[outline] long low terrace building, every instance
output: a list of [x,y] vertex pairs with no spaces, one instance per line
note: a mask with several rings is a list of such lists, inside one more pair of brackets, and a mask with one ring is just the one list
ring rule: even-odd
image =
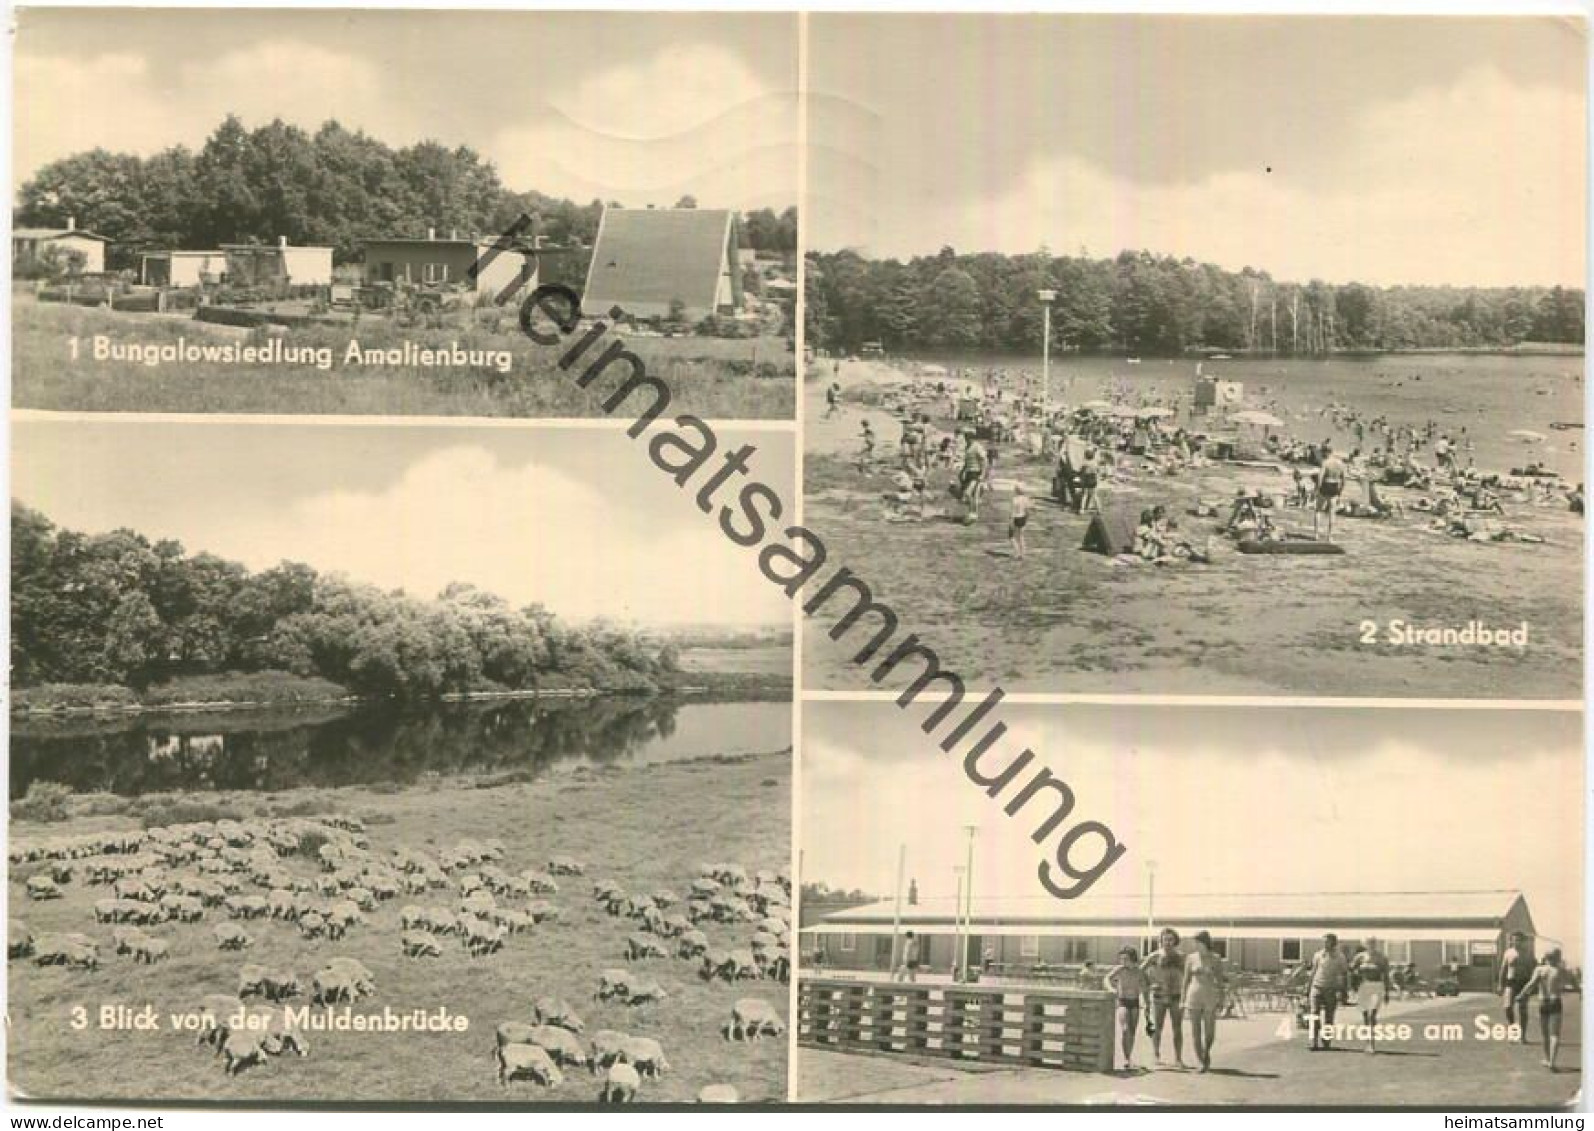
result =
[[[1124,945],[1148,954],[1160,929],[1171,925],[1186,939],[1203,928],[1213,936],[1215,950],[1242,970],[1270,974],[1312,957],[1326,931],[1351,944],[1374,935],[1393,963],[1413,962],[1425,978],[1454,973],[1464,990],[1489,990],[1510,933],[1535,934],[1532,917],[1520,891],[1443,892],[1158,895],[1150,908],[1146,897],[1085,896],[1063,907],[1053,900],[975,899],[965,933],[968,961],[1019,976],[1039,968],[1095,963],[1105,969]],[[826,913],[801,929],[805,961],[828,971],[877,971],[891,968],[895,924],[919,937],[922,964],[930,971],[948,972],[957,962],[959,932],[953,900],[903,903],[898,924],[896,904],[888,900]]]

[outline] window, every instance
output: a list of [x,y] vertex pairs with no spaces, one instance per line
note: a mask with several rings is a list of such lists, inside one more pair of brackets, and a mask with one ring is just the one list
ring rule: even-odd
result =
[[1491,969],[1496,965],[1497,947],[1493,941],[1474,941],[1469,944],[1470,954],[1470,966]]
[[1467,961],[1467,947],[1464,942],[1454,941],[1443,941],[1442,946],[1442,962],[1446,965],[1464,965]]
[[1296,963],[1303,960],[1303,941],[1299,938],[1280,940],[1280,961],[1286,963]]
[[1037,958],[1040,953],[1040,937],[1036,935],[1029,935],[1020,937],[1020,958]]
[[1212,941],[1211,949],[1218,957],[1226,959],[1229,957],[1229,940],[1222,938],[1217,938]]
[[1064,961],[1070,963],[1083,963],[1089,959],[1089,940],[1082,938],[1069,938],[1064,941]]
[[438,283],[448,281],[448,267],[446,263],[429,263],[424,266],[424,281],[428,283]]
[[843,952],[853,952],[856,948],[856,935],[853,933],[842,933],[840,937],[840,944],[839,949]]
[[1404,964],[1411,961],[1411,940],[1391,940],[1385,944],[1385,952],[1386,956],[1392,964]]

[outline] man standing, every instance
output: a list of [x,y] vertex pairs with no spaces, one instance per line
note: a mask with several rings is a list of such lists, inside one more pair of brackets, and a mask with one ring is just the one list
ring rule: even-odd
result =
[[1146,975],[1146,1012],[1155,1057],[1158,1063],[1162,1063],[1162,1035],[1170,1020],[1174,1055],[1179,1068],[1183,1069],[1183,1027],[1184,956],[1180,951],[1180,936],[1173,928],[1164,928],[1160,933],[1158,949],[1145,959],[1141,966]]
[[1333,522],[1337,507],[1337,500],[1343,493],[1347,475],[1345,463],[1333,452],[1331,444],[1326,440],[1322,446],[1322,460],[1316,480],[1316,497],[1317,503],[1313,518],[1313,537],[1317,538],[1319,518],[1324,518],[1326,522],[1325,540],[1332,542],[1333,534]]
[[1324,1035],[1323,1026],[1333,1026],[1338,1005],[1347,993],[1349,977],[1349,965],[1343,953],[1339,948],[1337,936],[1333,933],[1323,935],[1323,947],[1312,957],[1308,994],[1308,1010],[1313,1015],[1311,1051],[1327,1050],[1332,1042]]
[[1531,943],[1524,932],[1516,931],[1511,933],[1508,947],[1502,956],[1496,988],[1504,1004],[1506,1023],[1520,1025],[1522,1043],[1527,1044],[1530,1015],[1530,999],[1522,993],[1533,977],[1536,961]]
[[900,963],[893,974],[893,981],[916,983],[919,964],[919,952],[918,941],[913,931],[906,931],[903,944]]

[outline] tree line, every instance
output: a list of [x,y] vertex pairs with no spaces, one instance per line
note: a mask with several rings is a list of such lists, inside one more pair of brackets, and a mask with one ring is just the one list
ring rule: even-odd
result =
[[189,673],[278,671],[322,677],[361,695],[421,698],[452,692],[561,686],[622,690],[648,690],[677,669],[677,649],[651,645],[637,633],[601,622],[579,627],[565,624],[539,604],[515,610],[501,598],[466,584],[453,584],[434,600],[423,600],[288,562],[257,572],[207,553],[188,554],[174,539],[154,542],[128,529],[93,536],[57,527],[41,513],[13,501],[11,682],[17,689],[47,683],[110,684],[141,688]]
[[809,341],[833,351],[854,352],[867,342],[878,342],[892,352],[949,349],[1038,352],[1043,331],[1042,289],[1051,290],[1053,348],[1171,355],[1197,348],[1315,355],[1352,350],[1502,348],[1529,342],[1582,344],[1584,332],[1583,292],[1566,288],[1337,285],[1314,279],[1304,284],[1280,281],[1250,266],[1238,271],[1144,251],[1124,251],[1114,258],[993,253],[961,254],[945,247],[937,254],[904,261],[866,258],[850,250],[807,257],[805,325]]
[[[294,245],[332,246],[338,263],[357,260],[363,240],[378,238],[424,238],[429,229],[492,237],[507,229],[522,212],[540,217],[542,232],[553,245],[592,244],[605,202],[596,199],[584,204],[534,191],[512,191],[502,183],[494,166],[468,147],[449,147],[431,139],[397,149],[330,119],[312,134],[278,119],[252,130],[231,114],[212,132],[198,152],[179,145],[146,157],[98,148],[59,159],[41,168],[17,193],[16,226],[64,227],[69,216],[81,227],[112,239],[108,266],[134,266],[141,251],[213,248],[223,243],[274,243],[284,235]],[[740,216],[740,247],[792,254],[797,246],[796,208],[778,214],[767,208]],[[695,200],[684,196],[674,206],[695,207]]]

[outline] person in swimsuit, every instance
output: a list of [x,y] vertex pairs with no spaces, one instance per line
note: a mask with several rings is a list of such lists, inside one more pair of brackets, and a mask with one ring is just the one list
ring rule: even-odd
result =
[[1116,1018],[1126,1073],[1136,1068],[1133,1053],[1139,1021],[1141,999],[1149,993],[1149,980],[1141,969],[1135,948],[1126,946],[1119,951],[1119,963],[1104,978],[1104,987],[1115,994],[1117,1001]]
[[1318,536],[1319,517],[1325,518],[1326,526],[1325,540],[1332,542],[1334,516],[1338,499],[1343,493],[1346,480],[1346,470],[1344,462],[1334,453],[1330,444],[1325,442],[1322,447],[1322,461],[1316,480],[1316,497],[1317,503],[1313,518],[1313,529],[1314,539]]
[[978,520],[980,502],[984,491],[989,459],[985,445],[970,431],[967,436],[959,482],[959,497],[968,508],[963,522],[971,524]]
[[1389,959],[1379,950],[1377,938],[1369,937],[1364,942],[1364,948],[1351,963],[1351,977],[1356,983],[1356,1003],[1368,1032],[1366,1052],[1370,1054],[1377,1053],[1374,1034],[1379,1011],[1388,999],[1391,984]]
[[1173,928],[1164,928],[1159,935],[1159,948],[1142,962],[1142,969],[1147,976],[1146,1009],[1154,1053],[1158,1062],[1162,1061],[1162,1035],[1168,1021],[1172,1021],[1172,1043],[1177,1066],[1182,1069],[1186,1067],[1183,1060],[1183,1023],[1184,955],[1179,951],[1180,935]]
[[1574,976],[1563,967],[1560,949],[1550,949],[1520,993],[1518,999],[1526,1010],[1526,999],[1537,991],[1540,1007],[1540,1022],[1546,1053],[1542,1063],[1552,1072],[1557,1071],[1556,1062],[1561,1042],[1563,1007],[1563,993],[1581,991]]
[[919,943],[912,930],[905,933],[900,963],[893,975],[893,981],[916,983],[919,964]]
[[1017,483],[1014,489],[1012,504],[1009,537],[1015,556],[1021,560],[1025,558],[1026,550],[1025,529],[1027,525],[1029,500],[1022,483]]
[[1212,950],[1210,933],[1202,929],[1194,935],[1195,949],[1185,957],[1184,976],[1184,1011],[1189,1020],[1196,1054],[1200,1065],[1198,1072],[1205,1073],[1211,1069],[1211,1053],[1215,1040],[1219,1010],[1223,1002],[1226,979],[1223,973],[1221,958]]
[[1521,1043],[1528,1043],[1530,1006],[1527,999],[1520,995],[1533,976],[1536,964],[1531,943],[1525,933],[1517,931],[1511,934],[1508,947],[1502,956],[1496,986],[1504,1004],[1506,1024],[1519,1024]]

